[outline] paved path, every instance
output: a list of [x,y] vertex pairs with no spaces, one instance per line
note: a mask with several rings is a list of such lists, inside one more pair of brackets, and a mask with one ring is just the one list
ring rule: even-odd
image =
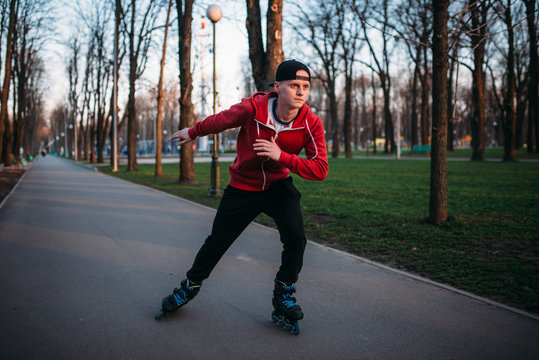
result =
[[5,359],[399,359],[536,359],[539,353],[539,321],[371,264],[359,258],[312,243],[308,244],[297,296],[306,314],[300,336],[295,336],[275,326],[270,320],[272,280],[279,264],[280,244],[276,231],[257,225],[251,225],[227,253],[195,300],[178,313],[159,321],[153,319],[162,299],[182,278],[210,227],[214,214],[212,210],[154,190],[91,171],[69,161],[47,156],[36,161],[0,210],[0,358]]

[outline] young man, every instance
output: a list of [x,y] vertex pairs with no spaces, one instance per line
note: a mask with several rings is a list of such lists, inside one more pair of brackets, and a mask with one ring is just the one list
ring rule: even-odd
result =
[[[293,323],[302,318],[304,314],[292,295],[295,291],[295,284],[302,266],[306,241],[300,203],[300,193],[293,185],[290,171],[304,178],[312,180],[324,180],[328,171],[327,154],[322,121],[305,103],[308,96],[311,80],[310,71],[307,66],[296,60],[286,60],[278,66],[274,82],[270,84],[275,91],[267,93],[259,92],[224,111],[208,117],[190,128],[183,129],[173,134],[171,138],[179,140],[178,145],[184,145],[197,137],[220,132],[232,128],[240,128],[237,140],[237,156],[229,169],[230,181],[224,192],[215,217],[211,233],[204,242],[180,287],[162,300],[162,313],[170,313],[184,305],[197,294],[203,281],[207,278],[220,259],[235,240],[257,215],[264,212],[275,220],[283,247],[281,265],[276,275],[273,299],[275,310],[274,320],[282,323],[286,318]],[[301,158],[297,155],[304,149],[307,158]]]

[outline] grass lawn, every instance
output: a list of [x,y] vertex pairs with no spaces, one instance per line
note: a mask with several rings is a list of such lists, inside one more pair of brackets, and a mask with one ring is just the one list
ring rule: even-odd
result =
[[[484,151],[484,159],[503,159],[504,151],[503,147],[486,147]],[[471,159],[472,152],[472,148],[457,148],[452,151],[448,151],[448,158],[456,158]],[[526,148],[517,149],[516,155],[518,160],[534,159],[539,160],[539,154],[533,153],[528,153]],[[372,155],[372,148],[369,152],[368,156],[379,157],[393,157],[396,155],[383,153],[383,148],[378,148],[378,151],[376,155]],[[403,148],[401,151],[401,156],[406,157],[410,156],[410,148]],[[352,155],[365,156],[367,155],[365,150],[355,150]],[[417,154],[418,157],[427,156],[424,154]]]
[[[303,195],[302,204],[308,238],[325,244],[483,296],[535,313],[539,313],[539,163],[467,162],[448,162],[448,208],[451,218],[444,225],[436,226],[428,223],[430,161],[393,161],[370,159],[331,159],[329,177],[323,182],[308,181],[294,176],[295,183]],[[114,175],[143,184],[216,208],[219,200],[208,198],[210,163],[195,164],[198,184],[178,185],[178,164],[163,164],[163,178],[154,178],[154,165],[139,165],[139,171],[126,172],[124,167]],[[228,180],[227,163],[221,163],[221,183],[224,188]],[[257,221],[272,226],[272,220],[262,214]],[[102,171],[111,174],[110,167],[102,167]]]

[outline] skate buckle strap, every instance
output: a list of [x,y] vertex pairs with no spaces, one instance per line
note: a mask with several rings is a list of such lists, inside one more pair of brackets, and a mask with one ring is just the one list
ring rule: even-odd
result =
[[286,293],[288,294],[283,294],[283,299],[285,299],[289,298],[291,300],[284,300],[283,302],[285,305],[286,306],[290,308],[296,305],[295,300],[290,293]]
[[[186,303],[187,297],[187,295],[185,291],[181,288],[180,287],[179,292],[181,292],[181,295],[175,292],[174,295],[174,299],[178,305],[182,305],[182,304]],[[184,296],[181,296],[182,295]]]

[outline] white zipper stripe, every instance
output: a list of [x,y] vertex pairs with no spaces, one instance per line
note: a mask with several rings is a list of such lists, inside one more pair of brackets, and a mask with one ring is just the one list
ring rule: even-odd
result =
[[315,159],[318,155],[318,151],[317,146],[314,140],[314,138],[310,130],[309,125],[307,120],[306,119],[307,128],[309,132],[310,136],[316,151],[315,155],[310,159]]
[[268,159],[264,160],[261,164],[261,166],[263,177],[263,181],[262,190],[264,190],[266,185],[266,177],[264,169],[264,163],[269,160],[269,156]]

